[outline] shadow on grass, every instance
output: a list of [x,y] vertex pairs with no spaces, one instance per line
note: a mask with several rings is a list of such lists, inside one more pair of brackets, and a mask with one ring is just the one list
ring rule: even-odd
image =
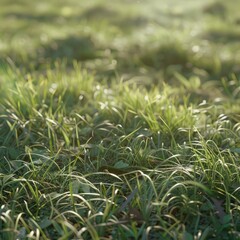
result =
[[81,20],[94,21],[92,22],[101,21],[105,21],[109,23],[111,25],[118,27],[121,31],[125,32],[126,30],[128,31],[137,28],[143,27],[147,25],[150,21],[150,19],[146,17],[140,15],[136,16],[133,16],[125,14],[108,7],[99,5],[100,6],[95,6],[86,10],[81,14],[79,15],[78,19]]
[[183,43],[174,42],[170,43],[161,44],[157,47],[148,49],[141,49],[139,56],[139,65],[143,66],[148,67],[153,70],[157,70],[161,71],[166,79],[170,79],[174,75],[176,71],[184,75],[189,77],[195,75],[199,72],[199,76],[205,78],[206,80],[214,78],[219,79],[224,76],[228,76],[232,72],[240,74],[239,62],[234,59],[224,60],[220,58],[217,54],[204,54],[199,57],[199,55],[191,51],[191,49],[184,47]]
[[206,32],[202,37],[213,42],[220,43],[227,43],[225,44],[232,42],[239,42],[240,40],[240,31],[237,32],[232,30],[232,31],[230,30],[214,29]]
[[43,22],[50,22],[57,21],[59,19],[60,15],[52,14],[54,13],[48,14],[38,14],[24,13],[12,12],[5,15],[6,18],[10,18],[15,19],[28,21]]
[[148,50],[143,52],[140,58],[143,64],[150,67],[157,68],[161,68],[166,67],[170,65],[179,65],[186,66],[189,62],[189,55],[188,51],[184,49],[181,45],[174,43],[166,43],[168,44],[163,44],[158,47],[155,49]]
[[101,20],[104,19],[116,19],[114,18],[119,17],[119,12],[116,11],[110,8],[99,5],[100,6],[95,6],[85,10],[80,16],[80,19],[94,20],[95,21],[99,19]]
[[63,39],[57,39],[53,40],[50,44],[43,46],[41,48],[39,52],[39,55],[43,62],[45,59],[53,61],[61,59],[67,59],[70,63],[74,60],[82,61],[97,58],[98,56],[98,50],[90,36],[68,36],[67,38]]
[[212,15],[217,16],[221,18],[224,18],[227,14],[227,10],[226,6],[221,2],[217,1],[215,2],[213,2],[207,5],[203,8],[203,13]]

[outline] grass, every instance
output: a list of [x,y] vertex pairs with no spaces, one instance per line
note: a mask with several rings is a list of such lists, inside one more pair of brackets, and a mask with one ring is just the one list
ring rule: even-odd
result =
[[163,1],[161,5],[153,0],[149,3],[134,1],[115,1],[110,4],[106,1],[43,1],[36,3],[26,0],[19,0],[12,4],[2,0],[0,25],[3,32],[0,45],[0,158],[0,239],[11,239],[177,239],[197,240],[212,239],[240,239],[240,175],[239,160],[240,148],[239,101],[240,78],[238,40],[240,28],[236,1],[186,1]]

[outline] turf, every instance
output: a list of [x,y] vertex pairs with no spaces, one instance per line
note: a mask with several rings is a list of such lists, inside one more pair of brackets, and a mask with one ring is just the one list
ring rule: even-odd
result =
[[195,1],[191,0],[145,1],[116,0],[110,3],[106,0],[78,1],[45,0],[38,2],[27,0],[14,1],[2,0],[0,11],[0,27],[1,31],[0,56],[0,239],[7,239],[184,239],[188,240],[221,239],[240,239],[240,179],[239,175],[240,133],[240,55],[239,46],[240,32],[239,3],[235,1]]

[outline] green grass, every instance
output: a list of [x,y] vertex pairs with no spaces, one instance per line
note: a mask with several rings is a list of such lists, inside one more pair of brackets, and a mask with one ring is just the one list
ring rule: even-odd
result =
[[18,0],[11,4],[6,0],[2,0],[0,12],[0,27],[2,32],[0,47],[0,239],[151,239],[180,239],[193,240],[216,239],[240,239],[240,170],[239,165],[240,143],[240,75],[239,48],[240,26],[236,1],[206,1],[180,0],[162,1],[152,0],[147,3],[143,1],[91,1],[40,1]]

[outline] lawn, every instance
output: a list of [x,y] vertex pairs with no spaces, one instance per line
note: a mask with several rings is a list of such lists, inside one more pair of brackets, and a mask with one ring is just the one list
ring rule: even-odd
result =
[[178,240],[240,239],[240,36],[239,2],[234,0],[161,0],[117,0],[113,1],[101,0],[82,1],[44,0],[40,1],[22,0],[1,0],[0,17],[0,211],[0,239],[6,240],[17,239],[53,240],[84,239],[105,240],[109,239]]

